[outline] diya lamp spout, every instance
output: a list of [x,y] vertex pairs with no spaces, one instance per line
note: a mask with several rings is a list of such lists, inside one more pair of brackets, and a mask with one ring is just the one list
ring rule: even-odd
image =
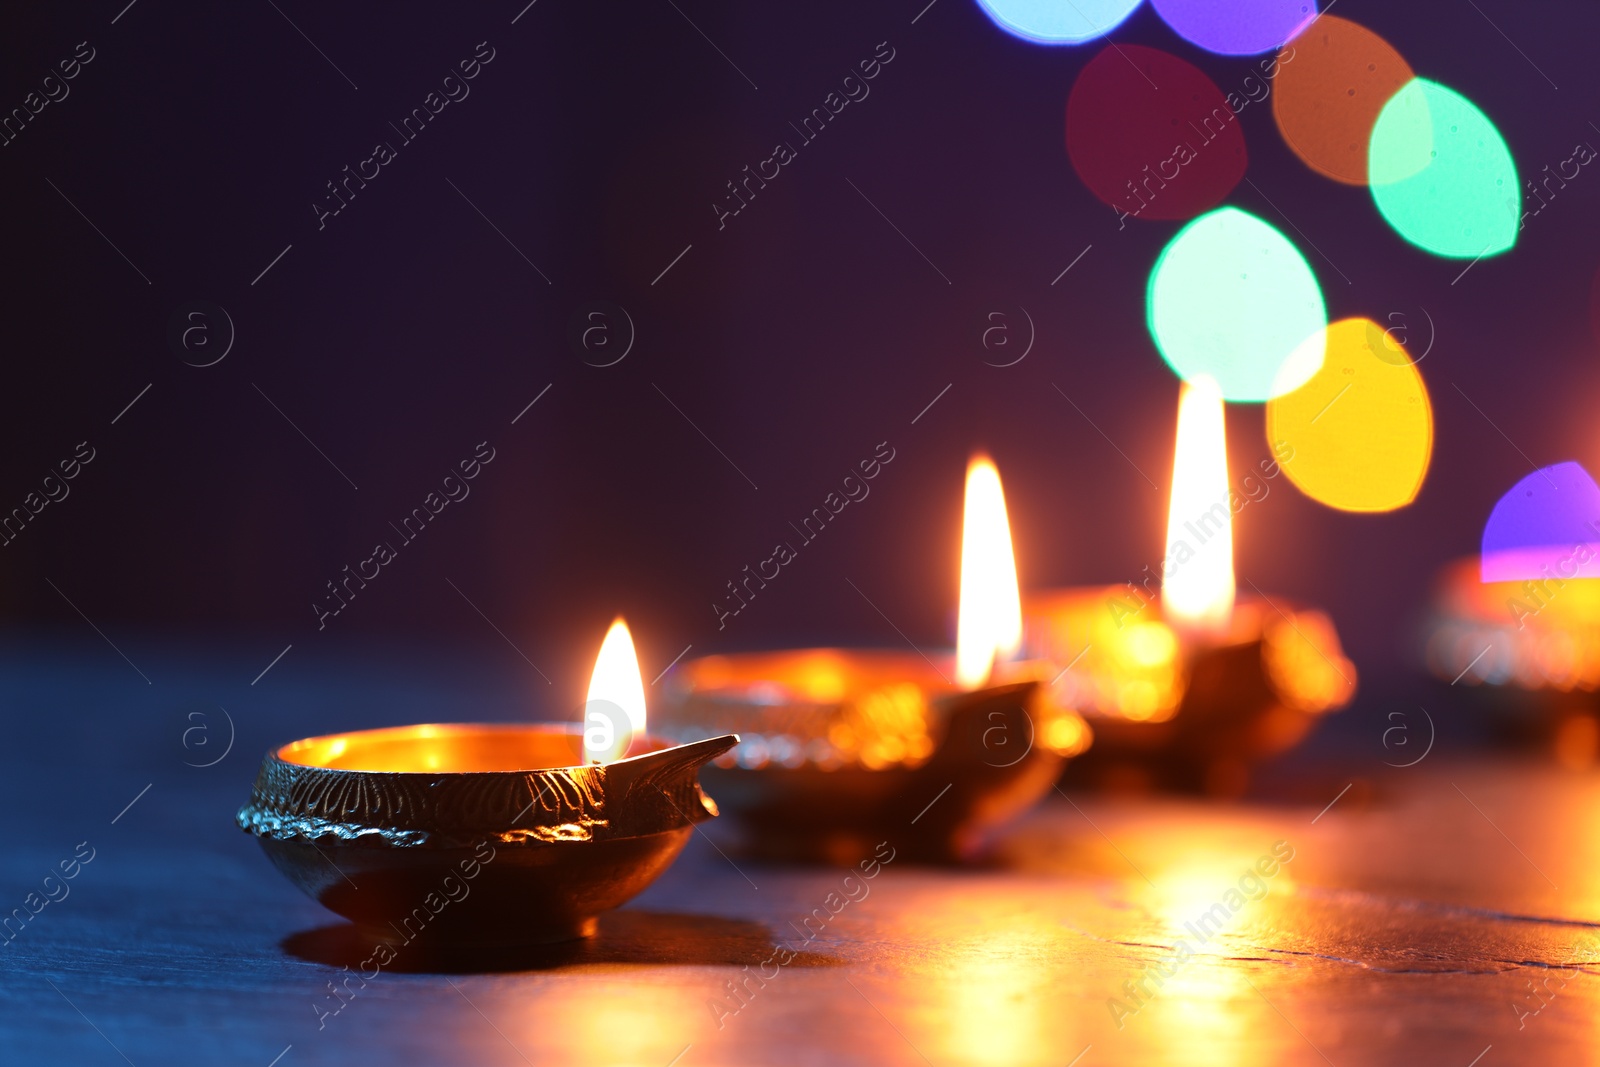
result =
[[716,804],[702,792],[697,781],[700,768],[740,743],[737,734],[727,734],[672,747],[646,734],[647,712],[642,678],[634,645],[626,622],[619,616],[610,626],[595,661],[584,711],[583,752],[585,761],[596,765],[607,799],[605,816],[610,835],[624,837],[686,828],[718,814]]
[[726,734],[694,742],[663,748],[605,765],[602,769],[606,797],[614,798],[612,811],[608,813],[613,833],[622,836],[691,826],[718,815],[717,804],[701,790],[698,780],[699,769],[735,747],[740,741],[738,734]]

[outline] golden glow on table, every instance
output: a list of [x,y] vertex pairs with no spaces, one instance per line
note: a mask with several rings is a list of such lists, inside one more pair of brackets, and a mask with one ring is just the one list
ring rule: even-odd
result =
[[1005,1067],[1026,1061],[1050,1044],[1049,998],[1046,994],[1054,977],[1052,961],[1041,951],[1034,930],[1000,930],[981,938],[968,938],[950,946],[947,954],[949,971],[960,980],[943,987],[947,1001],[937,1015],[937,1024],[943,1029],[942,1042],[957,1062]]

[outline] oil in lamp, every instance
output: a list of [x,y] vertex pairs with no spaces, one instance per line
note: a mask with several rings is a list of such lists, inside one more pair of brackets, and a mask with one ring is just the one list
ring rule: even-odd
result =
[[1246,788],[1251,763],[1291,747],[1307,733],[1316,715],[1346,703],[1354,695],[1355,668],[1343,655],[1332,623],[1323,613],[1264,596],[1237,596],[1231,526],[1236,498],[1229,488],[1223,400],[1214,382],[1199,376],[1181,391],[1167,530],[1168,554],[1160,567],[1146,569],[1145,584],[1036,591],[1025,599],[1025,654],[1058,664],[1050,695],[1058,703],[1082,710],[1095,728],[1095,747],[1072,771],[1087,781],[1136,780],[1235,796]]
[[700,790],[696,775],[703,765],[739,742],[731,735],[676,746],[646,734],[643,688],[628,629],[619,618],[606,637],[593,674],[583,723],[413,725],[306,738],[268,752],[237,823],[259,840],[271,863],[293,883],[331,910],[353,921],[364,938],[396,948],[416,942],[431,950],[500,948],[592,936],[599,915],[636,896],[672,863],[699,822],[717,815],[716,804]]
[[956,652],[924,657],[920,652],[828,648],[718,655],[687,661],[667,675],[663,732],[679,740],[736,732],[744,739],[705,770],[707,784],[737,818],[745,850],[770,856],[845,863],[869,854],[885,840],[903,854],[936,862],[972,856],[994,829],[1038,800],[1056,780],[1064,760],[1088,748],[1090,733],[1079,715],[1042,698],[1036,666],[1011,660],[1023,637],[1016,571],[1000,475],[987,457],[975,457],[969,465],[964,505]]

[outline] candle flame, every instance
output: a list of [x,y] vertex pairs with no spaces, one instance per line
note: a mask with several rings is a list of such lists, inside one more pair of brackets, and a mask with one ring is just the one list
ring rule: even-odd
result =
[[1181,389],[1167,531],[1167,554],[1163,572],[1162,601],[1167,620],[1193,628],[1215,631],[1226,629],[1231,618],[1236,590],[1233,562],[1231,516],[1223,399],[1215,381],[1199,375]]
[[644,733],[646,722],[644,687],[631,634],[624,620],[619,616],[611,625],[602,642],[591,678],[585,706],[583,744],[585,761],[602,762],[618,758],[626,752],[633,737]]
[[1016,651],[1022,640],[1021,610],[1015,562],[1004,495],[999,473],[989,457],[977,455],[970,461],[966,479],[961,558],[956,663],[957,682],[964,690],[980,687],[988,680],[995,658],[1008,656]]

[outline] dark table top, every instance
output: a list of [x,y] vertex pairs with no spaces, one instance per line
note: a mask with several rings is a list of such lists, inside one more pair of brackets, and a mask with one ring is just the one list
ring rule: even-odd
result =
[[[1297,775],[1293,801],[1224,803],[1182,798],[1056,795],[1008,832],[990,864],[961,870],[890,863],[823,924],[801,925],[841,887],[846,870],[768,866],[718,852],[715,822],[641,898],[603,919],[599,938],[499,973],[383,971],[333,1014],[328,985],[356,960],[342,922],[284,882],[232,820],[266,747],[297,736],[386,723],[514,717],[536,690],[524,680],[421,654],[340,665],[288,659],[254,687],[261,649],[185,651],[176,644],[139,648],[123,644],[136,669],[103,646],[12,645],[0,658],[5,737],[0,789],[0,915],[22,907],[64,860],[76,875],[0,949],[0,1059],[7,1064],[595,1063],[657,1067],[717,1064],[1325,1064],[1574,1062],[1593,1055],[1600,1016],[1600,865],[1590,828],[1600,817],[1600,778],[1534,761],[1436,755],[1405,771],[1334,763]],[[747,979],[782,944],[799,951],[765,983]]]

